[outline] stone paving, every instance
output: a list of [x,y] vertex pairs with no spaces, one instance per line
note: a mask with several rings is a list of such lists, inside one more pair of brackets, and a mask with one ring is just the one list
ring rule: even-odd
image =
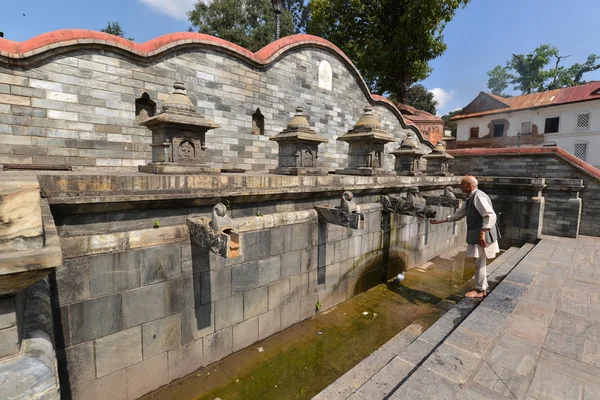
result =
[[343,377],[320,394],[316,398],[361,400],[374,399],[466,399],[523,399],[527,400],[566,399],[588,400],[600,398],[600,238],[582,237],[571,239],[545,236],[508,274],[479,306],[438,344],[433,346],[425,339],[436,324],[409,344],[404,349],[381,366],[375,366],[375,360],[370,360],[371,370],[378,370],[357,387]]

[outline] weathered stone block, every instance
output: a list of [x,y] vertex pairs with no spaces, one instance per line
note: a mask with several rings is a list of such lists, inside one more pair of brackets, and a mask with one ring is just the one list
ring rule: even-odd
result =
[[200,274],[200,279],[198,280],[194,277],[194,285],[200,284],[199,291],[196,288],[196,301],[198,305],[198,294],[200,294],[200,304],[206,304],[232,295],[232,268],[223,268],[221,269],[212,270],[209,272],[204,272]]
[[263,259],[243,264],[239,266],[233,267],[232,276],[232,289],[233,293],[238,293],[247,291],[260,286],[266,285],[279,279],[281,271],[280,270],[280,257],[270,257],[272,258]]
[[123,293],[123,327],[127,328],[141,324],[150,321],[161,318],[165,316],[165,286],[163,282],[158,284],[152,285],[129,291]]
[[292,250],[297,250],[302,249],[313,246],[313,239],[314,227],[315,223],[304,223],[302,224],[296,224],[292,226],[292,235],[293,239],[292,246]]
[[181,347],[172,350],[168,352],[168,366],[169,382],[180,378],[202,367],[203,365],[203,343],[202,339],[199,339]]
[[142,276],[142,284],[146,285],[171,279],[177,278],[181,276],[181,250],[178,243],[173,245],[152,247],[141,250]]
[[293,302],[286,304],[282,307],[281,318],[281,330],[285,329],[299,322],[300,322],[300,301],[298,300]]
[[294,276],[290,278],[290,293],[289,298],[290,302],[298,300],[308,295],[309,291],[309,273],[307,272],[302,274]]
[[153,358],[147,359],[142,362],[127,368],[125,372],[126,378],[126,385],[127,397],[129,400],[138,398],[145,394],[162,386],[168,384],[168,360],[167,353],[163,353]]
[[266,338],[280,331],[281,329],[281,310],[280,308],[268,312],[259,316],[259,339],[261,340]]
[[301,299],[300,308],[300,319],[301,321],[305,319],[309,318],[315,315],[316,311],[317,298],[317,294],[315,293],[307,296]]
[[244,294],[240,293],[231,297],[219,300],[215,302],[215,328],[218,332],[223,329],[234,325],[244,320]]
[[268,311],[268,286],[264,286],[244,293],[244,320],[246,320]]
[[68,374],[68,382],[71,387],[77,387],[96,379],[95,359],[94,346],[94,342],[90,341],[67,349],[58,351],[57,356],[60,373],[59,374],[64,376]]
[[165,299],[166,313],[168,315],[183,311],[185,309],[194,308],[195,304],[194,299],[194,293],[193,276],[185,276],[185,277],[165,282]]
[[19,336],[19,332],[17,326],[0,330],[0,359],[6,357],[13,355],[19,352],[20,343]]
[[285,253],[292,251],[292,242],[297,239],[292,236],[292,226],[284,226],[271,229],[270,238],[270,255],[273,256]]
[[[300,272],[306,272],[310,270],[316,269],[318,267],[319,257],[319,246],[314,246],[302,250],[301,264],[300,268],[301,268]],[[283,263],[283,257],[282,260]]]
[[85,257],[73,259],[64,260],[63,266],[56,268],[56,282],[58,297],[58,301],[59,305],[64,305],[79,301],[90,299],[90,259]]
[[70,307],[70,324],[71,338],[73,345],[81,343],[114,333],[121,330],[121,294],[117,294],[72,304]]
[[285,253],[281,256],[281,278],[285,278],[291,276],[298,275],[301,271],[301,265],[303,253],[305,250],[296,251]]
[[255,317],[234,326],[233,329],[233,352],[241,350],[249,346],[259,340],[259,317]]
[[139,251],[129,251],[113,254],[108,254],[90,258],[90,285],[91,295],[95,297],[124,291],[136,288],[140,286],[140,255]]
[[96,361],[96,373],[99,378],[110,374],[111,373],[142,361],[142,334],[141,327],[136,327],[97,339],[95,343]]
[[214,333],[214,302],[206,305],[201,306],[191,309],[186,309],[182,314],[182,342],[185,344],[201,338],[209,334]]
[[182,343],[182,323],[181,314],[177,314],[142,325],[142,330],[143,348],[144,360],[159,354],[180,346]]
[[271,235],[271,230],[260,230],[262,231],[251,232],[243,234],[243,251],[245,261],[250,261],[262,259],[269,257],[270,253]]
[[210,335],[205,336],[203,340],[204,360],[205,365],[208,365],[223,358],[232,353],[232,348],[233,344],[232,337],[232,327],[228,328]]
[[[72,388],[72,400],[87,400],[91,399],[98,400],[128,400],[127,385],[126,375],[122,370],[80,386]],[[115,388],[120,388],[119,390],[115,390]]]
[[9,297],[0,298],[0,330],[16,326],[17,324],[16,306],[15,296],[7,296]]
[[289,302],[290,292],[290,288],[289,279],[283,279],[268,286],[269,290],[269,311],[280,307]]

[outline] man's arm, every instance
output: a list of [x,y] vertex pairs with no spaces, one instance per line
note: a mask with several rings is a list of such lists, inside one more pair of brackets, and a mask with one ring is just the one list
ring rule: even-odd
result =
[[490,230],[495,226],[497,218],[496,214],[493,209],[491,202],[488,196],[482,193],[478,193],[474,198],[474,204],[477,210],[483,218],[483,222],[481,230],[479,236],[479,244],[483,247],[487,247],[487,243],[485,239],[485,233]]
[[461,219],[465,217],[467,212],[466,205],[466,200],[461,206],[454,214],[455,215],[448,216],[443,220],[430,220],[431,225],[432,224],[439,224],[443,223],[456,221]]

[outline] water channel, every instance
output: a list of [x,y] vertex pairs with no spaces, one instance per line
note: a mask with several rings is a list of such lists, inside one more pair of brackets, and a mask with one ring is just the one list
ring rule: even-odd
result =
[[310,399],[410,324],[416,321],[425,328],[429,326],[463,297],[464,293],[473,287],[474,266],[471,258],[465,258],[463,247],[460,251],[434,258],[424,265],[406,272],[404,281],[400,284],[394,283],[381,284],[343,303],[308,320],[302,322],[211,365],[144,396],[142,400],[227,400]]

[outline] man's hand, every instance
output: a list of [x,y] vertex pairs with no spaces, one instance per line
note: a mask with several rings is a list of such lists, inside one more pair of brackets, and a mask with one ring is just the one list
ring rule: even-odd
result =
[[479,244],[482,248],[486,248],[487,247],[487,243],[485,239],[486,236],[485,235],[486,232],[484,231],[480,231],[479,238]]
[[430,224],[434,225],[444,223],[449,221],[445,220],[434,220],[432,219],[428,222],[430,222]]

